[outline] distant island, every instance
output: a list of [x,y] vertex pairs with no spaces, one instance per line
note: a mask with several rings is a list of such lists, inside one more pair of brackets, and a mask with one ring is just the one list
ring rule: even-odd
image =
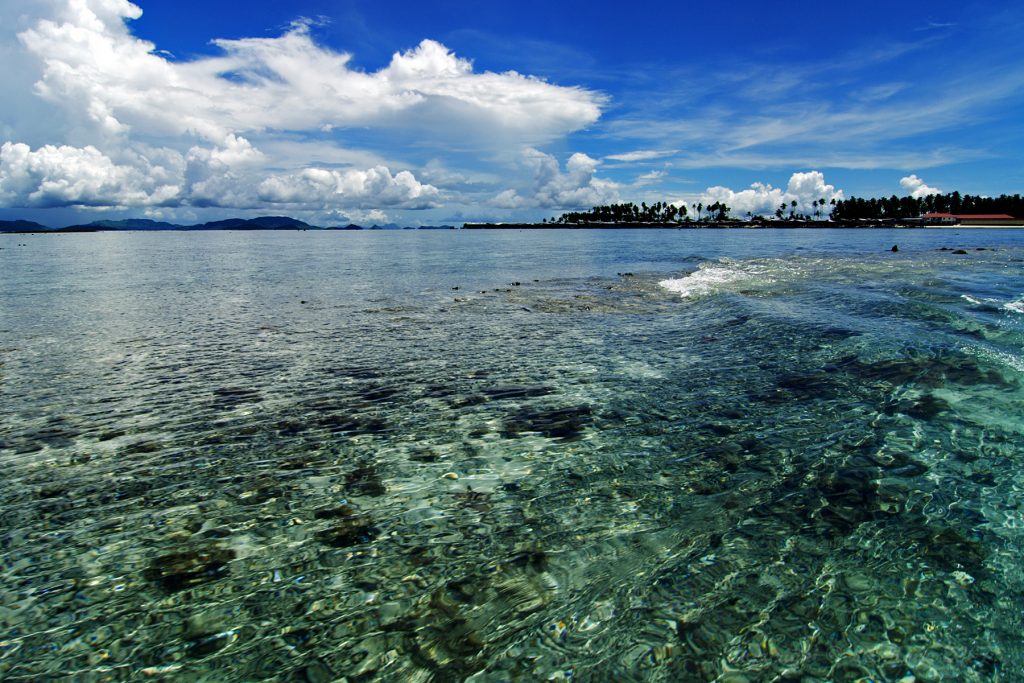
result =
[[368,227],[351,224],[340,226],[322,227],[312,225],[297,219],[281,216],[266,216],[249,219],[234,218],[191,225],[183,225],[146,219],[103,220],[57,228],[51,228],[35,222],[23,220],[5,221],[0,219],[0,233],[71,233],[117,231],[206,231],[229,230],[259,231],[274,230],[318,230],[327,231],[350,230],[405,230],[409,229],[430,230],[454,229],[454,226],[422,226],[415,228],[404,228],[395,224],[375,225]]

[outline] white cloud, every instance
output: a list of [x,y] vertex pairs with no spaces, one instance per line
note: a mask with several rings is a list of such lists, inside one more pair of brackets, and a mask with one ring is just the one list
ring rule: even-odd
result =
[[428,208],[434,205],[439,195],[438,189],[432,185],[420,183],[409,171],[401,171],[393,175],[387,167],[380,166],[363,171],[310,168],[297,173],[272,176],[264,180],[258,187],[258,199],[275,204],[299,204],[328,206],[337,205],[364,208],[387,206],[416,209]]
[[225,54],[181,63],[167,60],[154,44],[134,37],[125,22],[141,16],[141,8],[125,0],[69,0],[56,19],[43,19],[18,35],[26,48],[44,62],[43,74],[36,86],[37,93],[110,134],[197,135],[216,142],[228,135],[273,130],[308,131],[354,126],[415,126],[456,134],[468,125],[528,143],[546,141],[591,124],[599,118],[604,97],[586,89],[556,86],[518,73],[475,73],[471,62],[458,57],[436,41],[425,40],[412,50],[395,54],[387,67],[372,73],[350,68],[351,56],[315,44],[305,24],[299,24],[280,37],[213,41]]
[[26,144],[6,142],[0,147],[0,205],[10,207],[63,207],[70,206],[103,207],[107,206],[132,207],[157,205],[176,201],[181,189],[174,179],[174,170],[154,166],[140,158],[137,165],[118,164],[92,146],[80,147],[46,145],[34,151]]
[[262,169],[263,155],[243,137],[228,135],[218,147],[193,147],[183,156],[169,149],[143,148],[139,151],[124,149],[116,161],[94,147],[44,146],[34,151],[24,143],[5,142],[0,148],[0,207],[50,207],[73,206],[97,208],[110,207],[216,207],[246,209],[268,204],[287,204],[298,210],[389,207],[416,209],[432,207],[440,196],[437,187],[419,182],[410,171],[391,172],[385,165],[363,170],[331,170],[313,167],[294,173],[266,175]]
[[788,207],[793,200],[797,201],[797,211],[809,215],[813,215],[815,208],[813,203],[823,198],[827,201],[823,213],[827,214],[829,210],[828,201],[844,199],[843,191],[825,183],[823,173],[816,171],[793,173],[785,190],[773,187],[769,184],[758,182],[753,183],[749,188],[738,192],[726,187],[718,186],[708,188],[699,200],[707,204],[721,201],[732,209],[731,215],[735,217],[743,217],[749,212],[756,215],[772,215],[784,202]]
[[522,165],[532,170],[533,182],[525,197],[522,192],[512,189],[505,190],[495,197],[492,203],[499,208],[541,207],[563,209],[584,208],[611,203],[618,201],[619,183],[596,177],[596,170],[600,162],[582,153],[575,153],[568,159],[565,172],[561,171],[557,159],[550,155],[531,148],[523,151],[520,161]]
[[625,162],[632,162],[652,160],[672,155],[674,151],[642,150],[632,151],[633,152],[609,155],[605,158],[609,160]]
[[[307,22],[297,22],[280,36],[213,41],[221,53],[180,62],[157,45],[134,36],[131,25],[143,11],[129,0],[8,0],[12,19],[0,24],[0,61],[13,68],[0,70],[0,87],[11,99],[0,110],[0,143],[6,140],[0,184],[0,208],[57,206],[134,207],[192,217],[205,208],[252,209],[287,206],[290,213],[365,215],[375,209],[421,209],[452,201],[476,204],[481,191],[491,195],[502,177],[480,168],[481,159],[494,159],[496,150],[533,148],[590,125],[600,117],[607,97],[589,89],[561,86],[512,71],[475,71],[473,63],[432,39],[395,53],[385,67],[366,71],[354,66],[352,56],[318,44]],[[569,201],[573,191],[585,194],[603,186],[573,161],[563,185],[539,188],[547,194],[529,202]],[[460,167],[430,162],[438,147],[465,161]],[[535,168],[524,165],[523,172],[533,177]]]
[[660,180],[668,174],[664,171],[655,170],[639,175],[633,184],[636,186],[644,186]]
[[252,187],[259,179],[259,171],[265,156],[245,138],[229,134],[223,138],[220,147],[211,148],[194,146],[185,155],[184,183],[186,188],[182,202],[201,207],[223,207],[246,208],[255,205],[255,196]]
[[389,217],[385,212],[378,209],[372,209],[364,214],[360,214],[359,218],[363,221],[375,224],[383,224],[389,222]]
[[918,178],[914,173],[900,179],[900,185],[906,191],[910,192],[911,196],[915,198],[922,198],[929,195],[942,194],[942,190],[937,188],[928,186],[922,179]]

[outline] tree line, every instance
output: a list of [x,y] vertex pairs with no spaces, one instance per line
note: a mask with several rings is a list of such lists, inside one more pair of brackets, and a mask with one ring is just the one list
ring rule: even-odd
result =
[[[835,221],[903,219],[918,217],[928,213],[975,214],[1005,214],[1024,219],[1024,198],[1019,194],[990,197],[953,193],[935,194],[922,197],[907,196],[903,197],[834,199],[827,203],[823,198],[812,202],[813,209],[805,213],[799,210],[797,202],[784,203],[775,210],[774,215],[777,220],[825,220],[830,218]],[[660,201],[650,205],[643,202],[639,205],[631,202],[597,206],[587,211],[572,211],[541,222],[554,225],[595,223],[618,224],[666,224],[695,222],[717,222],[730,220],[731,208],[724,203],[717,201],[706,206],[701,202],[691,204],[692,215],[684,202],[678,205]],[[752,220],[754,215],[748,211],[745,218]]]
[[866,199],[854,197],[836,202],[831,215],[833,220],[883,219],[896,219],[913,218],[929,213],[972,214],[1006,214],[1016,217],[1024,217],[1024,198],[1019,194],[990,197],[967,195],[961,195],[958,191],[946,194],[935,194],[922,197],[898,197],[894,195],[888,198],[874,198]]
[[[567,212],[556,218],[544,219],[543,223],[564,224],[589,223],[639,224],[666,224],[687,222],[690,218],[688,208],[685,203],[677,205],[660,201],[650,205],[643,201],[639,206],[631,202],[597,206],[587,211]],[[717,201],[706,206],[701,202],[692,205],[698,221],[705,220],[728,220],[730,209],[726,204]]]

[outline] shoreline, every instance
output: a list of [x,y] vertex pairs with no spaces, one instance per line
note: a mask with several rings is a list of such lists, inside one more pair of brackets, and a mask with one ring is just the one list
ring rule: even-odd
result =
[[977,224],[931,225],[910,224],[905,222],[884,223],[840,222],[738,221],[665,224],[619,224],[597,223],[553,224],[518,223],[467,223],[462,226],[464,230],[514,229],[525,230],[544,230],[619,229],[623,230],[638,229],[692,230],[709,229],[721,230],[734,229],[851,229],[855,230],[876,229],[906,229],[910,230],[931,229],[1024,229],[1024,219],[1010,224]]
[[[442,231],[475,230],[690,230],[770,230],[774,229],[795,230],[957,230],[993,229],[1018,230],[1024,229],[1024,221],[1017,221],[1012,224],[915,225],[902,223],[886,224],[830,223],[750,222],[667,224],[614,224],[598,223],[576,224],[486,223],[466,223],[460,228],[446,228]],[[392,229],[298,228],[210,228],[200,229],[184,227],[176,229],[114,228],[31,229],[0,230],[0,235],[53,235],[98,233],[241,232],[304,232],[327,233],[362,232],[371,233],[381,232],[440,231],[433,227],[411,227]]]

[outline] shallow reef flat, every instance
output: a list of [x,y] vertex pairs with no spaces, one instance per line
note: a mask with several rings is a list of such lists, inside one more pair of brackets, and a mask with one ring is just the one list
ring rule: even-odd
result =
[[[669,232],[571,237],[545,231],[537,251],[514,255],[515,236],[486,231],[434,237],[323,236],[318,251],[288,235],[205,236],[158,243],[111,235],[108,247],[133,267],[99,269],[86,237],[12,264],[20,286],[8,296],[0,336],[0,464],[0,676],[3,680],[474,681],[542,680],[761,681],[1011,681],[1024,670],[1019,622],[1024,600],[1022,491],[1024,346],[1022,243],[972,230],[962,254],[953,254],[949,231],[929,233],[891,253],[888,233],[868,250],[859,236],[826,236],[811,244],[743,242],[719,232],[688,244]],[[77,290],[51,288],[56,266]]]

